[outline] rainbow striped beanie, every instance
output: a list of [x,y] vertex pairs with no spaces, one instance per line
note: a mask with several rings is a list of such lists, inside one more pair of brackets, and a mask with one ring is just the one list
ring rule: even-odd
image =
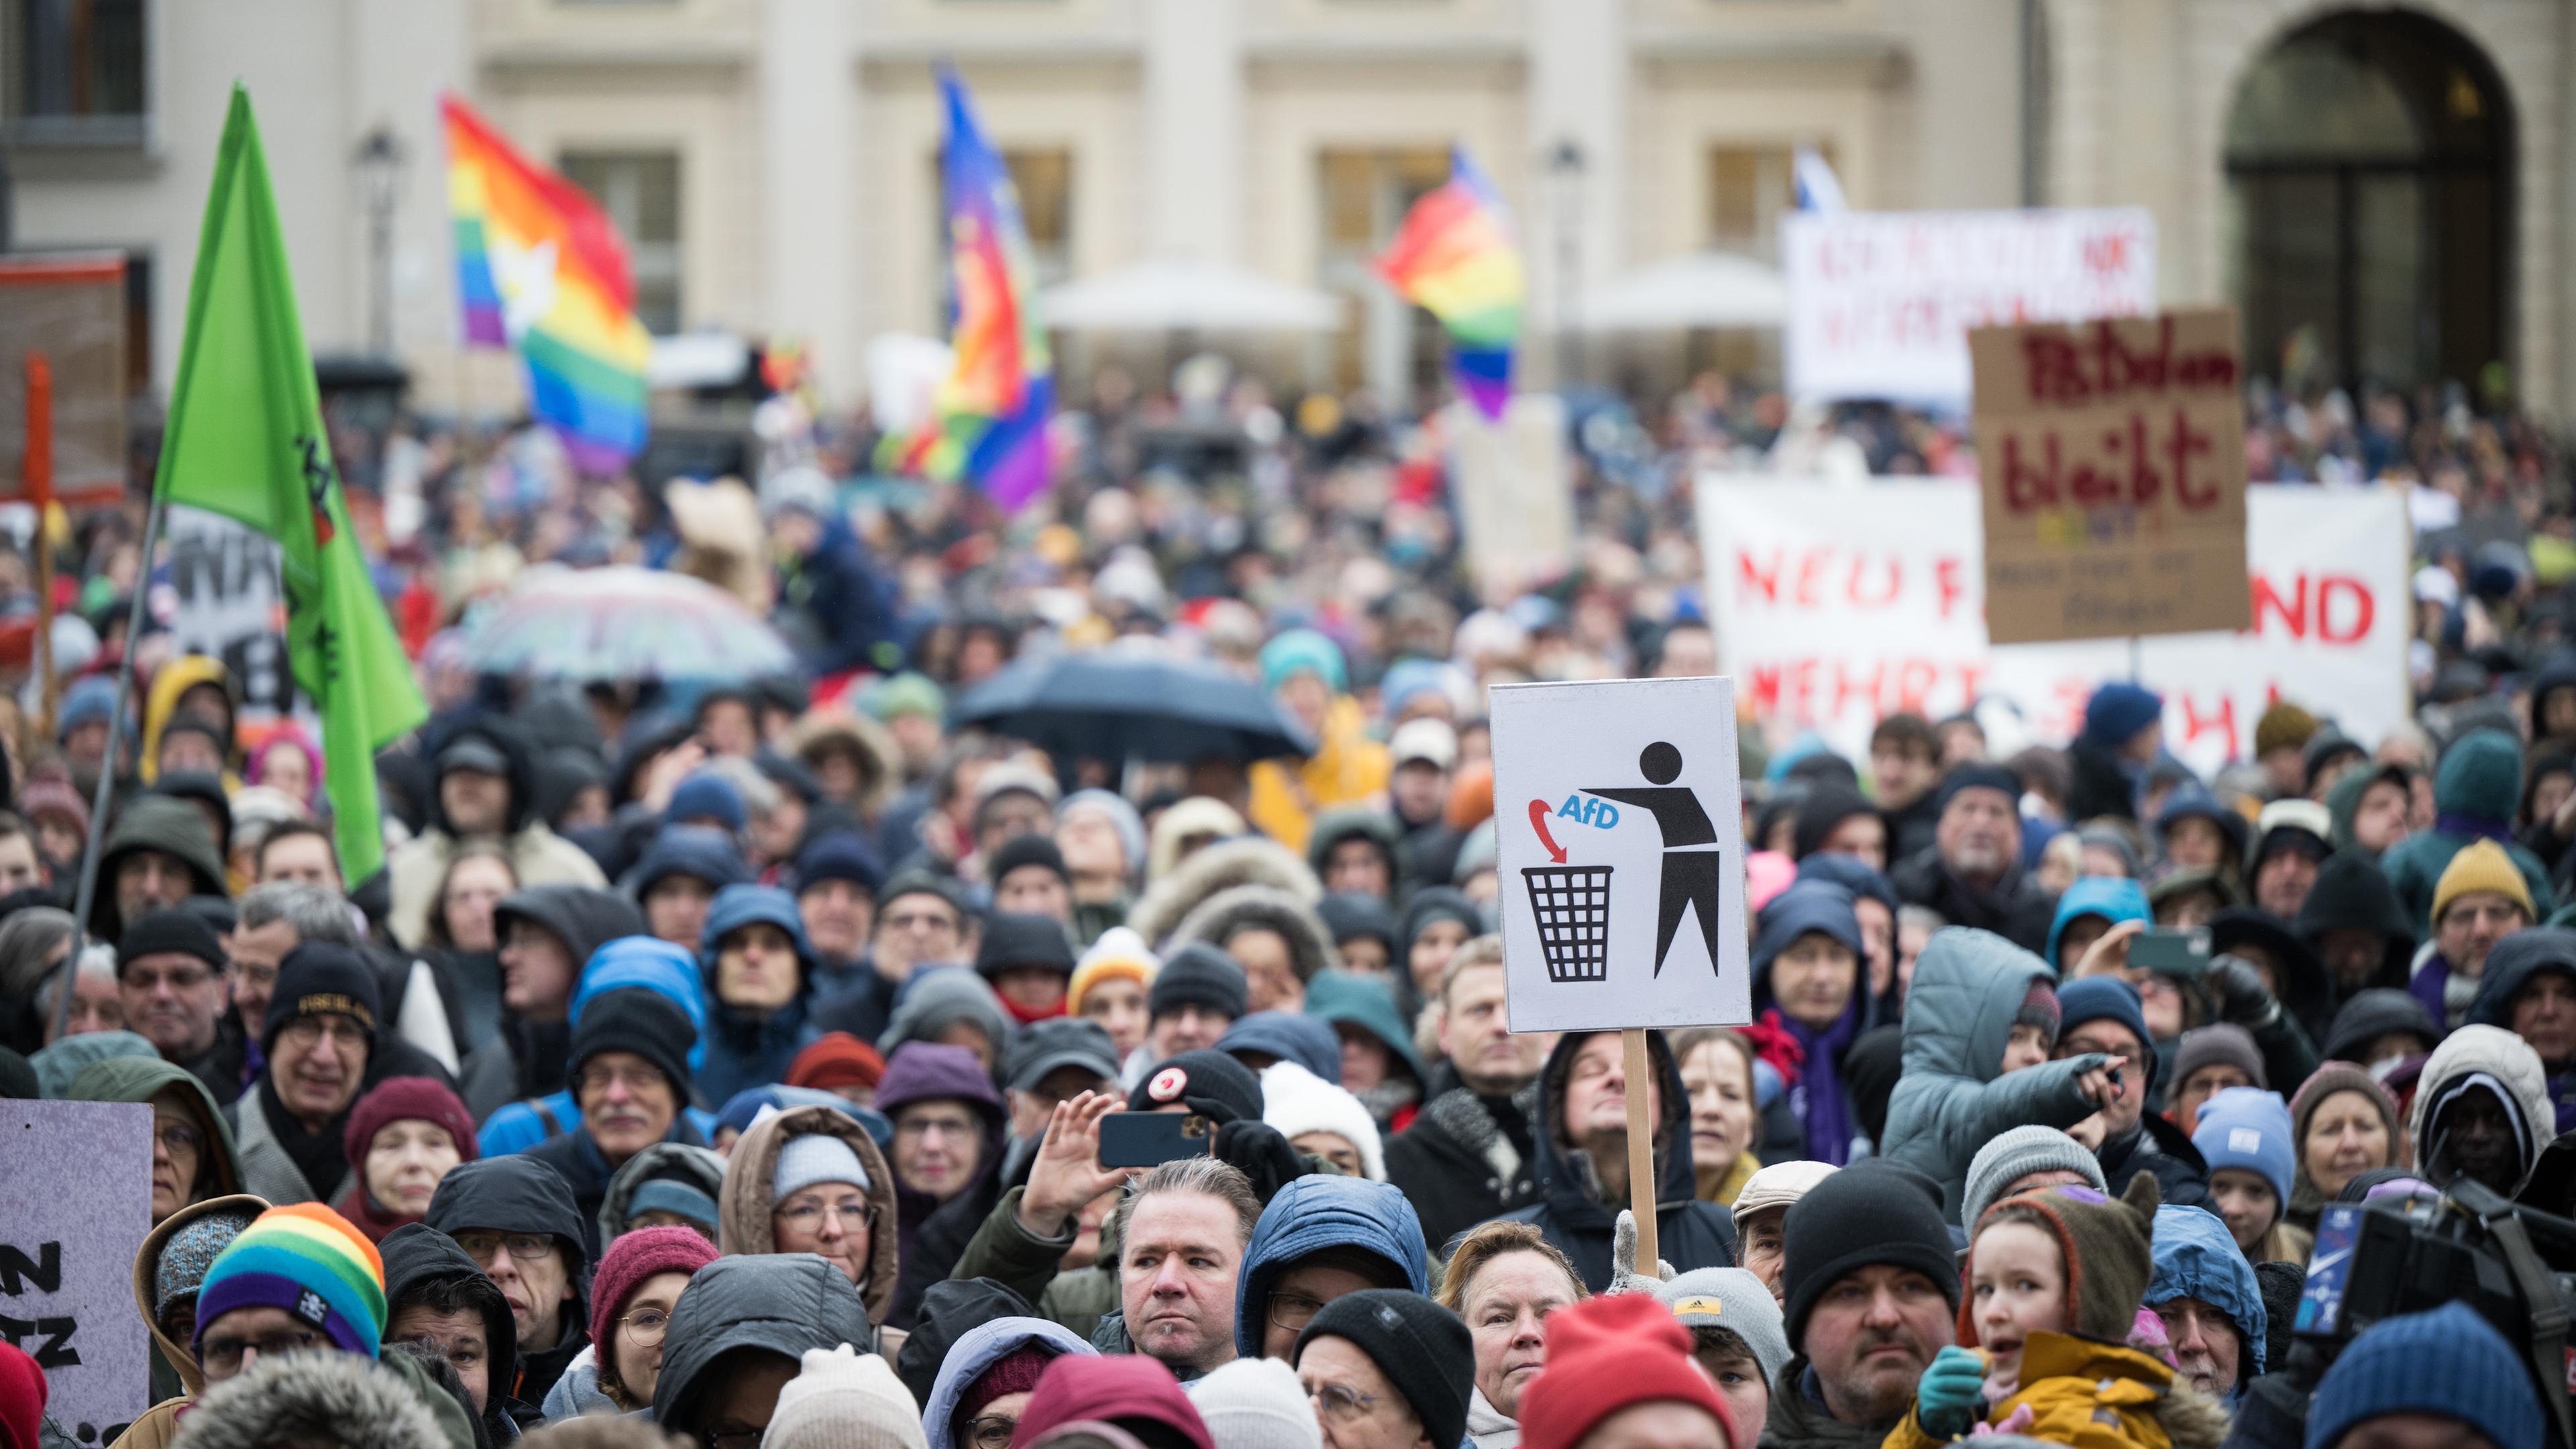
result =
[[341,1351],[377,1358],[387,1314],[382,1261],[376,1246],[341,1215],[321,1203],[310,1202],[272,1208],[262,1213],[213,1261],[199,1290],[194,1347],[215,1320],[234,1309],[271,1306],[328,1335]]

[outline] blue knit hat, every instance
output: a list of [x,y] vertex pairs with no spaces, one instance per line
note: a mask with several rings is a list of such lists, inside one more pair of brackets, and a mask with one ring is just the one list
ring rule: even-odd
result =
[[2289,1110],[2278,1094],[2255,1087],[2228,1087],[2215,1093],[2201,1106],[2192,1140],[2212,1173],[2228,1167],[2255,1171],[2271,1185],[2279,1200],[2279,1211],[2287,1211],[2295,1169],[2294,1132]]
[[2365,1421],[2397,1413],[2419,1413],[2459,1420],[2505,1449],[2536,1449],[2543,1441],[2543,1414],[2525,1364],[2508,1340],[2474,1310],[2455,1302],[2429,1312],[2389,1317],[2355,1337],[2320,1382],[2308,1414],[2305,1449],[2331,1449],[2350,1429]]
[[732,782],[716,774],[701,772],[687,777],[672,791],[664,817],[667,821],[679,822],[715,819],[726,829],[737,833],[747,825],[747,811],[740,794]]
[[2161,717],[2163,704],[2160,696],[2133,682],[2110,682],[2099,687],[2087,702],[2082,737],[2089,743],[2114,750]]
[[2145,1089],[2153,1092],[2158,1064],[2153,1038],[2145,1024],[2139,993],[2125,980],[2115,976],[2095,975],[2062,984],[2057,991],[2060,1007],[2059,1039],[2061,1043],[2081,1023],[2109,1019],[2128,1029],[2144,1047],[2143,1063],[2133,1060],[2123,1070],[2127,1071],[2145,1070]]
[[1310,671],[1318,674],[1333,693],[1340,694],[1347,690],[1347,665],[1340,647],[1326,636],[1312,629],[1291,629],[1266,643],[1259,656],[1266,689],[1274,691],[1297,673]]

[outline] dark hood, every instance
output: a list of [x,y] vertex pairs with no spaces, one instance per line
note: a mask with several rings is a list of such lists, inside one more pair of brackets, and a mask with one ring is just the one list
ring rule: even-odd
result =
[[2428,1044],[2437,1043],[2445,1033],[2433,1020],[2427,1008],[2406,989],[2390,987],[2374,987],[2356,993],[2337,1010],[2322,1044],[2322,1060],[2368,1065],[2360,1054],[2377,1038],[2395,1032],[2415,1032]]
[[2217,912],[2210,921],[2212,952],[2225,954],[2241,943],[2261,949],[2276,961],[2280,1003],[2313,1035],[2322,1032],[2331,1018],[2338,995],[2319,956],[2286,922],[2256,907],[2234,907]]
[[872,1346],[872,1328],[855,1288],[837,1268],[811,1253],[721,1257],[697,1272],[675,1306],[665,1341],[664,1356],[651,1416],[664,1426],[678,1422],[680,1409],[701,1392],[706,1371],[723,1354],[736,1348],[759,1348],[798,1360],[807,1349],[831,1349],[845,1343],[864,1350]]
[[575,1325],[587,1324],[590,1277],[581,1219],[571,1186],[553,1166],[524,1154],[511,1154],[458,1165],[440,1181],[422,1221],[428,1226],[448,1235],[474,1230],[544,1234],[556,1238],[569,1263],[577,1264]]
[[100,879],[109,887],[98,892],[91,911],[91,934],[112,942],[122,935],[123,925],[113,886],[118,866],[125,857],[144,849],[161,851],[185,862],[194,880],[194,894],[228,898],[230,891],[204,813],[194,804],[172,796],[147,794],[134,797],[121,809],[100,857]]
[[500,752],[508,765],[506,775],[511,798],[505,833],[516,834],[536,817],[537,795],[534,751],[517,724],[501,715],[485,712],[461,715],[423,738],[421,756],[427,762],[428,792],[422,808],[430,828],[453,836],[454,832],[445,815],[437,762],[442,751],[465,738],[481,738]]
[[494,1404],[508,1397],[520,1374],[515,1322],[503,1293],[448,1235],[421,1223],[412,1223],[396,1229],[378,1245],[384,1271],[388,1330],[393,1320],[419,1290],[440,1283],[455,1284],[458,1295],[475,1304],[484,1319],[491,1358],[489,1380]]
[[2397,988],[2405,986],[2416,937],[2401,903],[2384,870],[2374,861],[2353,851],[2339,851],[2324,862],[2295,922],[2294,932],[2312,951],[2320,950],[2324,932],[2338,928],[2380,933],[2387,942],[2381,969],[2370,985]]
[[[2511,1029],[2513,999],[2541,972],[2555,969],[2576,979],[2576,930],[2553,927],[2536,927],[2512,933],[2497,943],[2489,955],[2477,993],[2468,1010],[2465,1022]],[[2554,1070],[2565,1064],[2546,1063]]]
[[509,917],[522,917],[554,934],[569,950],[577,976],[600,946],[618,938],[649,934],[638,907],[624,897],[604,889],[574,885],[540,885],[516,891],[495,906],[495,926],[505,936]]
[[[1562,1142],[1564,1099],[1573,1056],[1593,1032],[1569,1032],[1560,1039],[1542,1070],[1537,1145],[1536,1180],[1556,1210],[1571,1217],[1588,1212],[1605,1231],[1615,1218],[1593,1192],[1587,1165],[1577,1164],[1579,1154]],[[1653,1150],[1658,1165],[1657,1206],[1692,1201],[1697,1193],[1691,1156],[1687,1108],[1688,1097],[1664,1032],[1647,1032],[1649,1054],[1665,1110],[1665,1123]]]
[[1326,811],[1317,817],[1310,833],[1307,861],[1319,876],[1323,874],[1333,849],[1347,840],[1364,839],[1379,847],[1393,878],[1400,829],[1391,813],[1360,807],[1346,807]]

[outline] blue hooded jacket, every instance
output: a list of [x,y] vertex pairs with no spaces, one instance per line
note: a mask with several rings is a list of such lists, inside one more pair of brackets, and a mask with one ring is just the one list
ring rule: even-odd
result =
[[1341,1065],[1338,1038],[1328,1023],[1318,1017],[1276,1010],[1249,1013],[1231,1024],[1215,1045],[1215,1049],[1233,1055],[1247,1050],[1298,1063],[1320,1078],[1336,1086],[1340,1085]]
[[1310,1175],[1295,1179],[1275,1194],[1257,1221],[1240,1266],[1236,1310],[1238,1356],[1261,1357],[1268,1298],[1275,1278],[1299,1258],[1329,1248],[1357,1249],[1379,1256],[1401,1272],[1405,1287],[1418,1294],[1428,1294],[1426,1251],[1421,1225],[1410,1200],[1391,1184],[1356,1178]]
[[953,1420],[967,1392],[991,1366],[1024,1348],[1036,1348],[1056,1359],[1067,1355],[1097,1356],[1098,1350],[1053,1321],[1023,1316],[1005,1316],[981,1322],[958,1337],[944,1357],[920,1418],[929,1449],[962,1449],[962,1441],[955,1437]]
[[[619,937],[598,947],[584,967],[579,984],[568,1005],[569,1024],[577,1027],[586,1005],[603,992],[636,985],[655,990],[681,1007],[699,1033],[688,1057],[693,1072],[703,1068],[708,1038],[707,1006],[697,962],[684,949],[651,936]],[[522,1152],[556,1134],[545,1119],[549,1114],[563,1134],[579,1129],[583,1117],[571,1091],[565,1089],[536,1100],[535,1104],[514,1101],[493,1112],[476,1134],[481,1156],[490,1157]],[[693,1105],[683,1105],[683,1116],[711,1141],[717,1124],[713,1114]]]
[[[705,1059],[697,1068],[699,1088],[709,1101],[723,1102],[746,1087],[782,1081],[798,1052],[821,1034],[806,1018],[818,964],[804,933],[795,899],[782,888],[736,883],[720,890],[711,902],[703,933],[699,962],[710,1003],[702,1037],[706,1044]],[[769,924],[788,936],[798,961],[797,986],[786,1004],[770,1011],[739,1010],[717,999],[720,948],[725,936],[754,924]]]
[[2235,1324],[2241,1343],[2239,1373],[2230,1402],[2241,1398],[2253,1379],[2264,1372],[2268,1321],[2257,1277],[2223,1220],[2205,1208],[2167,1204],[2159,1207],[2155,1215],[2151,1248],[2152,1278],[2143,1305],[2152,1308],[2177,1298],[2189,1297],[2217,1308]]
[[2046,958],[2062,978],[2072,964],[2060,959],[2060,942],[2067,925],[2082,916],[2100,916],[2113,925],[2127,921],[2152,922],[2152,911],[2143,888],[2136,880],[2120,877],[2085,876],[2076,880],[2062,893],[2047,941]]

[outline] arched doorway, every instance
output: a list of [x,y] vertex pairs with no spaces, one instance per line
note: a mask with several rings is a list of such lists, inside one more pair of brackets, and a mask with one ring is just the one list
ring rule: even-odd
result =
[[2483,370],[2507,357],[2512,123],[2502,82],[2482,51],[2456,31],[2419,13],[2384,10],[2330,14],[2289,34],[2255,65],[2237,90],[2226,133],[2230,287],[2241,309],[2249,371],[2297,388],[2480,380]]

